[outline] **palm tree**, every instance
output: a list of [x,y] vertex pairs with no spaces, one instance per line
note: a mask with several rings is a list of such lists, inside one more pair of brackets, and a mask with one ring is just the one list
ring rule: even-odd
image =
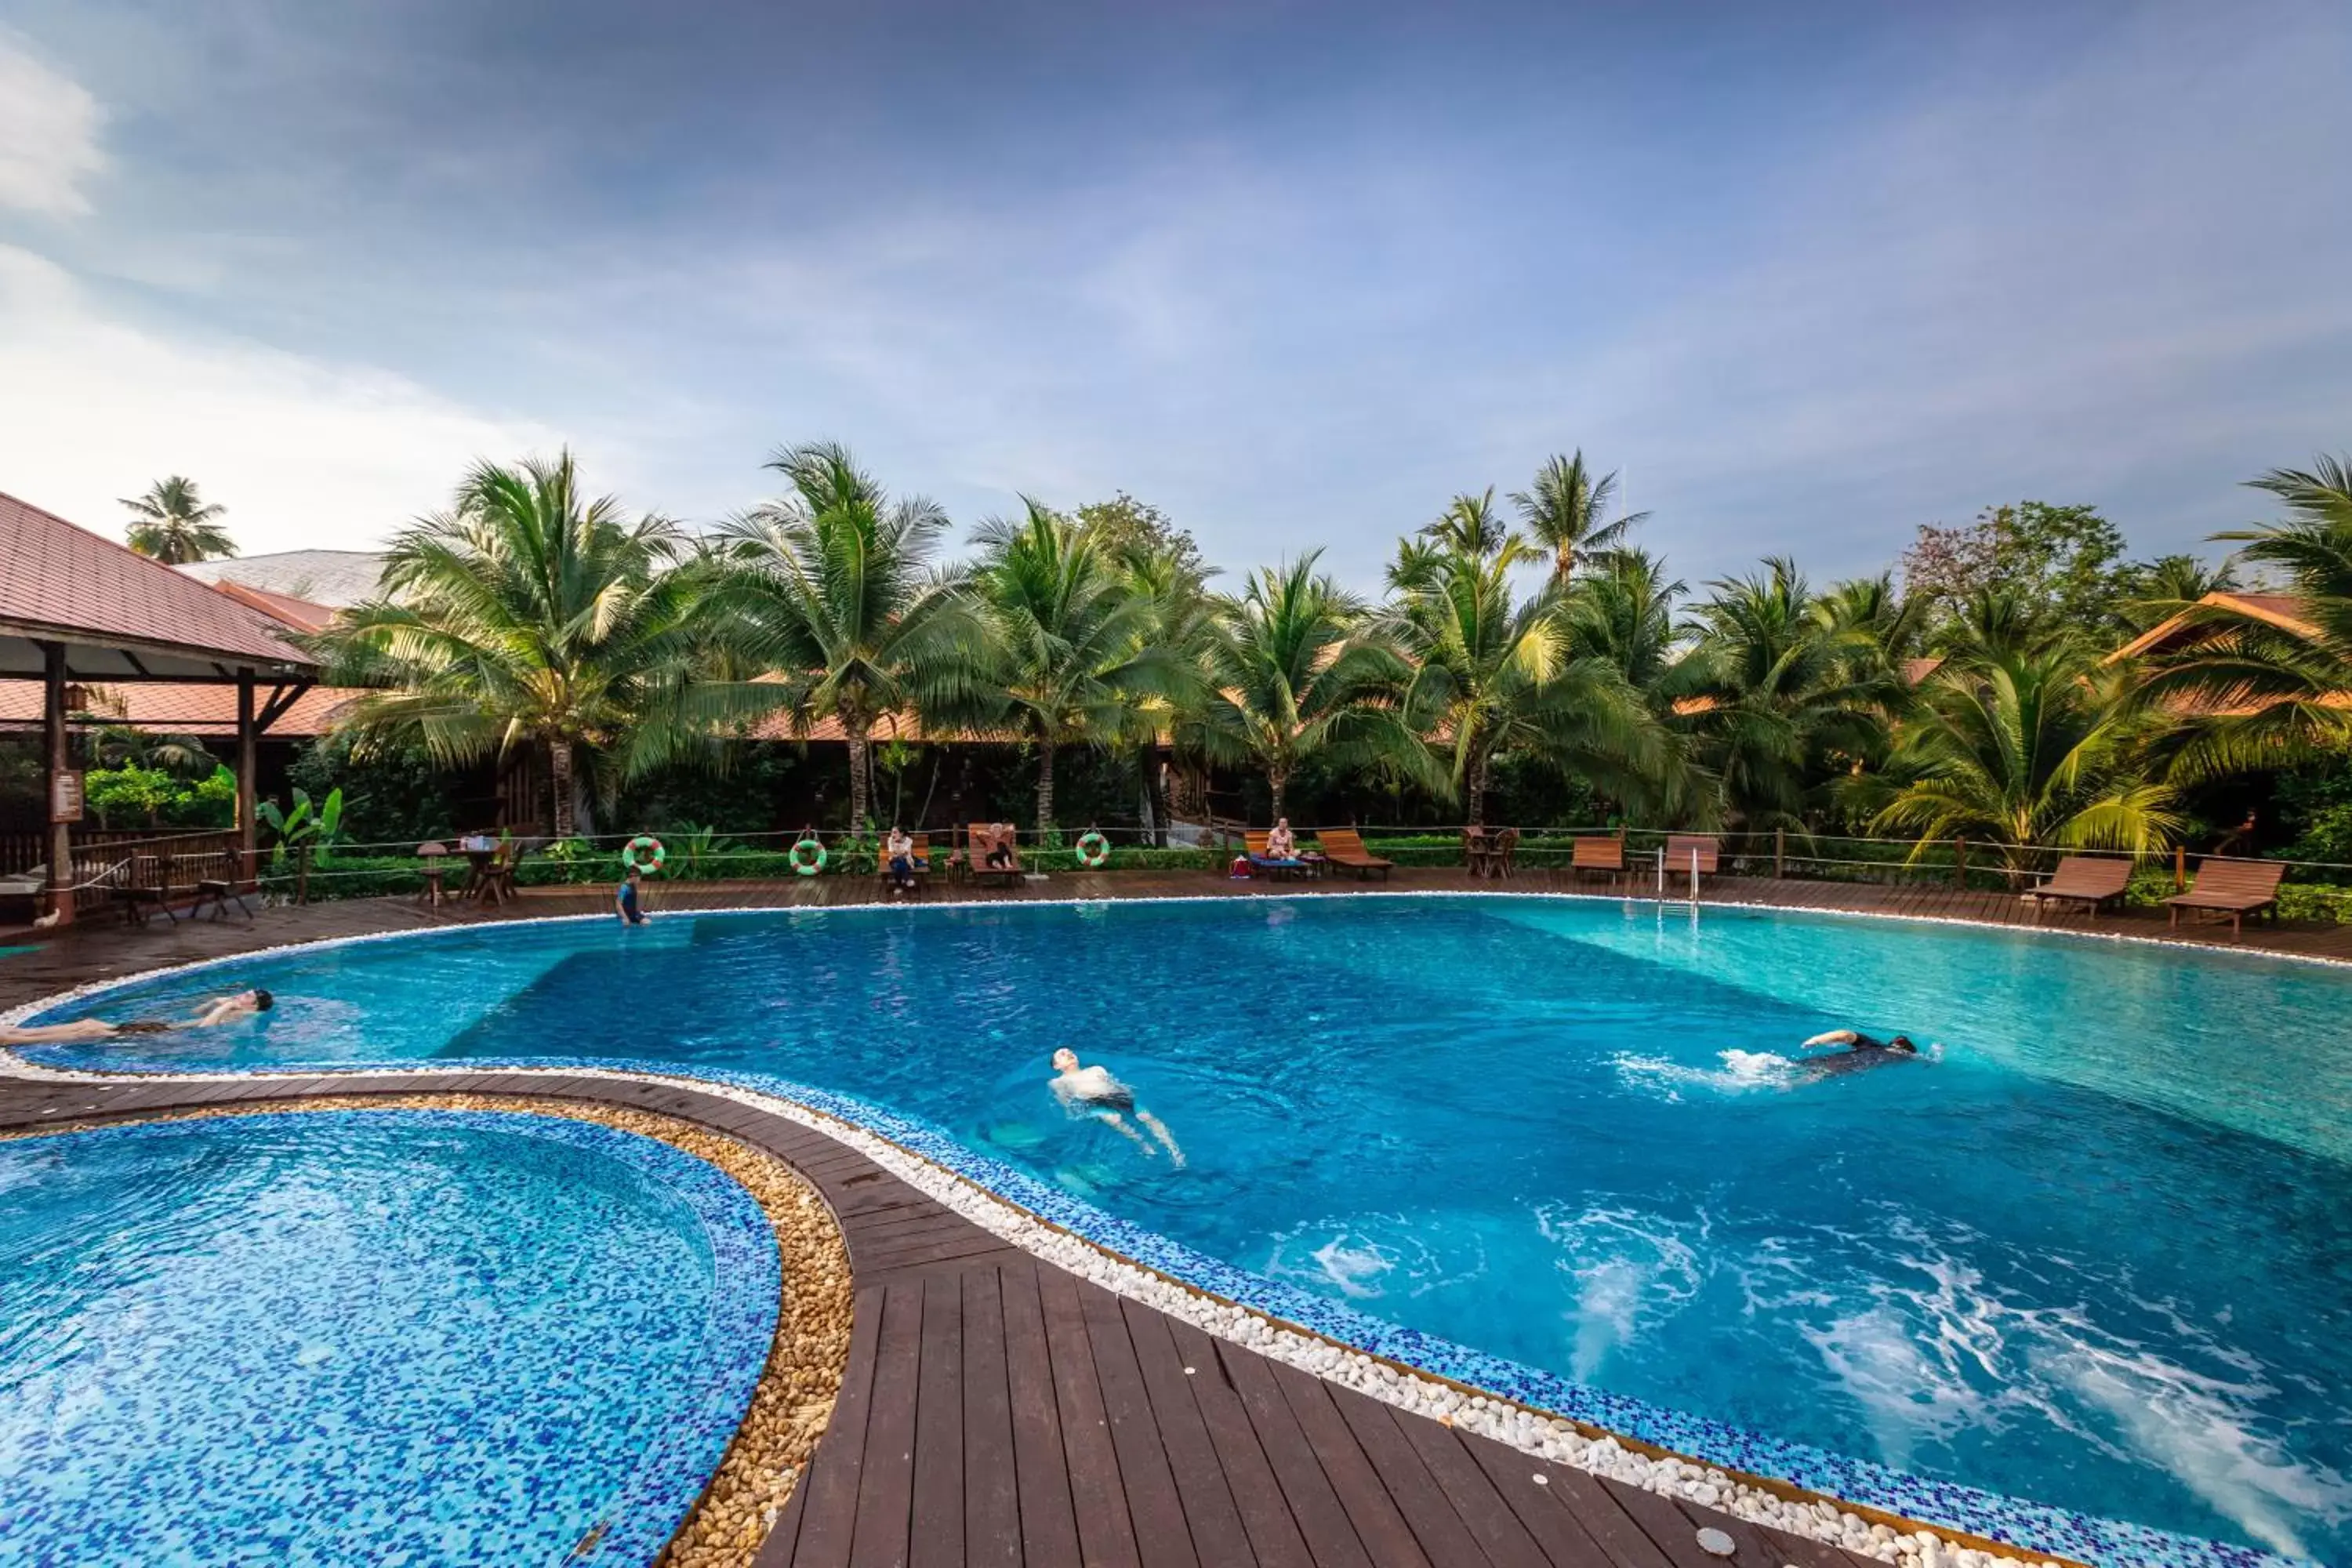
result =
[[[1115,550],[1129,592],[1148,602],[1150,627],[1146,639],[1187,675],[1180,686],[1171,686],[1165,693],[1137,691],[1128,700],[1126,721],[1114,742],[1115,752],[1132,757],[1138,768],[1139,814],[1150,843],[1164,844],[1164,830],[1171,816],[1160,762],[1165,752],[1180,759],[1204,760],[1213,755],[1209,728],[1213,705],[1211,661],[1219,640],[1218,601],[1206,588],[1206,571],[1197,563],[1197,548],[1183,539],[1161,543],[1118,542]],[[1086,526],[1100,537],[1096,523]]]
[[1222,736],[1265,775],[1276,818],[1285,816],[1286,786],[1302,763],[1319,756],[1343,763],[1391,764],[1427,754],[1403,722],[1397,700],[1411,672],[1394,650],[1367,630],[1363,605],[1315,569],[1319,551],[1256,574],[1240,595],[1221,605],[1221,637],[1212,661]]
[[1482,827],[1494,763],[1507,752],[1521,752],[1598,783],[1625,798],[1643,798],[1661,790],[1673,760],[1640,695],[1605,658],[1576,650],[1556,591],[1549,586],[1525,601],[1515,597],[1507,577],[1527,556],[1524,542],[1510,538],[1488,557],[1456,550],[1433,558],[1424,578],[1405,586],[1374,621],[1374,632],[1395,646],[1412,669],[1402,699],[1402,719],[1435,750],[1446,787],[1462,801],[1469,826]]
[[982,554],[971,583],[990,649],[988,685],[981,700],[994,707],[1038,749],[1036,798],[1039,832],[1052,830],[1056,751],[1072,743],[1111,745],[1128,723],[1132,705],[1141,697],[1179,698],[1193,678],[1181,658],[1153,641],[1155,602],[1136,589],[1087,531],[1025,497],[1023,519],[985,522],[973,536]]
[[1609,660],[1636,689],[1659,692],[1675,657],[1675,605],[1687,590],[1681,580],[1668,578],[1663,560],[1640,549],[1613,549],[1592,557],[1592,568],[1578,579],[1563,602],[1575,647]]
[[1864,758],[1884,750],[1887,719],[1906,700],[1900,675],[1878,656],[1878,633],[1868,625],[1845,622],[1836,605],[1824,607],[1791,561],[1773,557],[1763,574],[1715,582],[1711,599],[1698,605],[1686,628],[1696,642],[1670,676],[1677,722],[1692,736],[1697,765],[1715,781],[1717,816],[1743,826],[1801,825],[1807,795],[1840,758]]
[[183,476],[172,476],[154,483],[142,498],[123,498],[121,502],[135,515],[126,530],[127,543],[133,552],[171,566],[236,554],[235,543],[217,520],[226,513],[223,505],[203,503],[195,481]]
[[870,820],[869,736],[886,714],[941,712],[966,693],[976,645],[956,573],[933,569],[930,561],[950,523],[937,504],[919,497],[893,501],[838,444],[818,443],[781,449],[765,467],[785,476],[788,492],[723,525],[718,554],[724,566],[711,600],[727,644],[751,663],[775,672],[800,733],[826,715],[837,720],[848,746],[852,830],[863,830]]
[[1998,844],[2011,872],[2030,870],[2039,858],[2029,845],[2116,848],[2144,856],[2166,847],[2186,826],[2168,787],[2149,782],[2138,772],[2139,748],[2148,728],[2129,695],[2127,677],[2080,646],[2060,643],[1994,654],[1979,663],[1938,671],[1904,731],[1885,776],[1864,776],[1849,786],[1858,802],[1875,805],[1874,828],[1916,833],[1923,842],[1965,837]]
[[1572,458],[1552,457],[1539,470],[1529,491],[1511,494],[1534,543],[1552,554],[1554,580],[1566,581],[1576,567],[1621,544],[1625,532],[1649,517],[1647,512],[1627,514],[1604,521],[1619,489],[1619,475],[1615,470],[1596,479],[1588,468],[1579,448]]
[[1432,541],[1439,550],[1454,552],[1482,559],[1497,554],[1513,537],[1495,505],[1495,490],[1490,485],[1482,495],[1459,494],[1437,518],[1421,530],[1421,537]]
[[2174,760],[2174,777],[2192,781],[2236,772],[2274,768],[2345,752],[2352,742],[2352,458],[2321,457],[2311,470],[2275,469],[2249,483],[2283,502],[2289,517],[2278,524],[2217,534],[2214,539],[2242,543],[2242,560],[2279,572],[2296,603],[2291,616],[2271,616],[2230,605],[2195,605],[2187,612],[2189,641],[2179,651],[2164,658],[2145,683],[2144,696],[2186,717],[2188,739]]
[[574,784],[583,750],[600,754],[621,780],[638,777],[698,748],[713,722],[740,709],[740,688],[703,682],[702,589],[695,573],[671,569],[685,547],[676,526],[655,515],[628,520],[614,497],[586,498],[568,449],[552,461],[530,458],[513,468],[480,464],[464,479],[449,510],[422,519],[396,538],[386,555],[382,594],[315,639],[332,683],[381,687],[357,701],[352,719],[366,740],[415,737],[442,763],[466,763],[528,743],[543,747],[551,765],[552,829],[561,837],[573,833],[584,805]]

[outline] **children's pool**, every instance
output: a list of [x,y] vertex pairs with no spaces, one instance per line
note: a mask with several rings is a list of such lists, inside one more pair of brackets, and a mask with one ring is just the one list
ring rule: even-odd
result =
[[[1710,909],[1701,915],[1602,900],[1460,896],[881,909],[473,929],[226,963],[64,1008],[121,1018],[254,983],[278,994],[276,1013],[227,1029],[27,1053],[58,1065],[192,1068],[585,1057],[760,1075],[843,1093],[927,1124],[1029,1178],[1285,1289],[1421,1335],[1382,1348],[1452,1342],[1569,1384],[1765,1436],[1751,1468],[1788,1443],[2104,1518],[2296,1555],[2352,1559],[2352,973],[2284,961],[1981,929]],[[1118,1073],[1181,1143],[1182,1169],[1097,1121],[1066,1118],[1046,1088],[1048,1054],[1066,1044]],[[1933,1043],[1926,1058],[1829,1079],[1808,1075],[1797,1042],[1843,1025]]]
[[526,1115],[372,1110],[291,1112],[155,1122],[0,1141],[0,1563],[74,1565],[578,1563],[642,1568],[680,1522],[740,1420],[774,1333],[779,1284],[774,1237],[756,1202],[717,1170],[665,1144],[587,1123]]

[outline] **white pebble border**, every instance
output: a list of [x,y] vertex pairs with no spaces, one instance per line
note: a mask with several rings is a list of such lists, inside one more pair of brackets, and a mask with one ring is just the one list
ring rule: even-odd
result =
[[[1219,1338],[1416,1415],[1483,1436],[1535,1458],[1710,1508],[1905,1568],[2067,1568],[2056,1560],[2010,1557],[1968,1547],[1924,1527],[1903,1532],[1818,1496],[1797,1501],[1686,1458],[1649,1456],[1624,1446],[1614,1436],[1500,1397],[1470,1393],[1192,1289],[1042,1220],[978,1184],[866,1130],[785,1099],[719,1081],[582,1068],[476,1067],[336,1074],[352,1080],[504,1075],[601,1079],[712,1094],[787,1120],[840,1142],[976,1225],[1034,1257]],[[143,1078],[60,1072],[32,1066],[0,1051],[14,1077],[121,1085]],[[306,1081],[319,1074],[168,1075],[173,1082]]]

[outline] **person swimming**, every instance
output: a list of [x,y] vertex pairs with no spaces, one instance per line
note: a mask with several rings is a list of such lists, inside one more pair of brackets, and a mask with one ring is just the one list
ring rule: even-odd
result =
[[1918,1056],[1918,1047],[1906,1036],[1898,1034],[1885,1041],[1851,1028],[1823,1032],[1802,1042],[1805,1048],[1827,1046],[1843,1046],[1846,1049],[1823,1057],[1810,1058],[1800,1064],[1800,1069],[1807,1079],[1816,1079]]
[[1174,1168],[1182,1169],[1185,1157],[1168,1128],[1147,1109],[1137,1104],[1131,1089],[1100,1065],[1082,1066],[1076,1053],[1066,1047],[1056,1051],[1051,1060],[1056,1074],[1050,1086],[1067,1116],[1098,1119],[1137,1144],[1150,1157],[1157,1153],[1150,1142],[1128,1123],[1123,1113],[1131,1115],[1167,1149]]
[[213,1027],[269,1011],[274,1005],[274,996],[266,989],[254,989],[207,999],[193,1016],[184,1018],[135,1020],[116,1024],[90,1017],[56,1025],[0,1026],[0,1046],[58,1043],[129,1036],[159,1034],[187,1028]]

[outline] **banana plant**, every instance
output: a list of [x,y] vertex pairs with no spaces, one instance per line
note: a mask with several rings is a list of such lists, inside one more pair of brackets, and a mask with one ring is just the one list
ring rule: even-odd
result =
[[315,804],[302,788],[292,790],[292,808],[282,811],[274,801],[264,800],[257,803],[256,815],[272,832],[277,841],[273,850],[273,864],[282,864],[289,847],[311,845],[318,863],[329,862],[333,847],[349,840],[341,826],[345,802],[340,786],[331,790],[323,801]]

